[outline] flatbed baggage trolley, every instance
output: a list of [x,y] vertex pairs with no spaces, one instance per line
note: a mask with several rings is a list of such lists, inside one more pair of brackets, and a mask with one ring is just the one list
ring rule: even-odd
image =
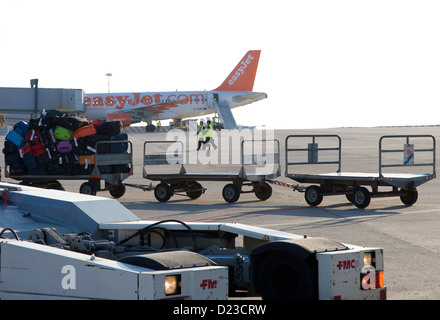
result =
[[[126,190],[125,185],[121,182],[133,174],[133,158],[132,154],[133,150],[131,141],[127,140],[121,140],[119,141],[98,141],[95,146],[94,161],[93,168],[89,174],[80,174],[48,175],[50,174],[40,175],[29,174],[23,175],[11,175],[6,165],[5,170],[5,176],[17,180],[21,180],[20,184],[33,186],[50,189],[64,190],[61,184],[58,180],[89,180],[80,186],[79,192],[83,194],[96,195],[97,191],[108,191],[114,198],[118,198],[124,195]],[[122,153],[98,153],[98,150],[102,150],[104,144],[110,144],[108,150],[113,143],[116,147],[122,144],[127,144],[127,151]],[[104,188],[101,188],[101,180],[105,182]]]
[[[341,138],[336,135],[288,135],[285,140],[285,177],[301,183],[312,184],[308,186],[292,186],[296,190],[305,193],[305,201],[312,206],[318,206],[322,201],[324,196],[333,195],[346,195],[347,199],[360,209],[368,206],[372,197],[383,197],[400,196],[401,201],[407,205],[412,205],[418,200],[417,186],[436,178],[435,167],[436,143],[433,135],[392,135],[382,136],[379,140],[379,169],[377,173],[341,172]],[[337,171],[332,173],[310,174],[292,173],[288,170],[293,166],[304,165],[320,165],[322,164],[337,165]],[[405,168],[405,172],[415,167],[431,167],[430,173],[384,173],[385,169],[389,171],[391,167]],[[306,148],[292,148],[290,142],[301,138],[307,138],[311,139]],[[334,144],[326,142],[325,147],[321,147],[317,144],[319,139],[332,139]],[[292,160],[301,152],[307,154],[307,161]],[[391,187],[392,191],[379,191],[379,187]],[[415,148],[413,141],[419,142],[422,148]],[[403,149],[395,143],[403,141]],[[421,158],[415,158],[415,153],[419,155],[424,154]],[[321,157],[321,153],[326,153],[325,157]],[[370,191],[364,186],[372,187]],[[415,159],[420,160],[418,163]]]
[[[239,198],[241,193],[255,193],[257,198],[264,201],[270,198],[272,194],[272,188],[265,180],[277,178],[281,173],[280,159],[279,154],[280,148],[278,140],[273,139],[274,144],[277,150],[272,154],[259,155],[255,154],[244,156],[244,144],[255,141],[272,141],[272,140],[243,140],[241,143],[241,169],[237,172],[227,173],[223,172],[215,173],[187,173],[183,161],[183,152],[178,152],[171,154],[148,154],[148,146],[152,144],[161,144],[182,143],[182,148],[179,150],[183,150],[183,143],[179,141],[146,141],[144,144],[144,157],[143,178],[155,181],[160,181],[160,183],[154,187],[154,194],[156,199],[161,202],[166,202],[175,194],[182,194],[187,196],[192,199],[198,199],[206,190],[198,181],[217,181],[232,182],[225,185],[222,192],[223,199],[229,203],[235,203]],[[169,164],[180,165],[180,173],[152,173],[147,171],[146,167],[153,165],[171,165]],[[275,171],[269,174],[251,173],[246,172],[245,165],[261,165],[263,161],[266,164],[274,164]],[[241,190],[243,186],[249,186],[253,188],[248,191]],[[143,188],[144,191],[153,189],[152,186]]]

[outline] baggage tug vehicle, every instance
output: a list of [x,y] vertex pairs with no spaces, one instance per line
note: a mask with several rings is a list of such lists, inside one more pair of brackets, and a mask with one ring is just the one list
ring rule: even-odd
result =
[[279,231],[235,223],[187,223],[175,220],[153,221],[141,220],[117,201],[113,199],[55,190],[50,190],[1,182],[0,247],[0,299],[150,299],[213,299],[224,300],[235,294],[257,296],[270,300],[313,299],[385,299],[383,249],[362,247],[341,243],[332,239],[307,237]]

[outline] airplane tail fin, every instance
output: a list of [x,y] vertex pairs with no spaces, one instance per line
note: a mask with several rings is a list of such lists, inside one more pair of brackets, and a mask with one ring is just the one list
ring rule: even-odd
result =
[[212,91],[252,91],[257,70],[261,50],[252,50],[247,52],[245,56],[241,60],[221,85]]

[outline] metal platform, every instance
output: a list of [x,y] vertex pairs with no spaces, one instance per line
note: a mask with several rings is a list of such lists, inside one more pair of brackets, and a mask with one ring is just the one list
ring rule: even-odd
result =
[[[239,198],[241,193],[255,193],[258,199],[263,200],[269,199],[272,194],[272,187],[265,181],[278,177],[281,173],[279,140],[273,139],[276,149],[273,154],[260,154],[244,155],[244,144],[255,140],[244,140],[241,144],[241,169],[237,172],[231,172],[188,173],[184,165],[183,152],[183,146],[182,142],[176,141],[145,141],[144,149],[143,178],[161,182],[154,189],[155,196],[158,201],[165,202],[169,200],[174,194],[183,194],[193,199],[198,198],[206,191],[198,181],[211,181],[232,182],[224,186],[222,193],[224,200],[230,203],[236,202]],[[175,143],[181,143],[180,152],[175,153],[155,154],[149,153],[148,145],[157,144],[169,145]],[[153,166],[155,165],[169,165],[173,166],[180,165],[180,169],[179,173],[150,173],[146,166]],[[275,164],[275,172],[264,174],[253,172],[247,172],[244,166],[251,165],[260,165],[263,164]],[[253,188],[249,191],[243,191],[242,186],[250,186]],[[146,191],[153,189],[152,186],[148,187],[138,186]],[[259,161],[259,159],[264,159],[264,161]],[[128,185],[135,187],[135,185]]]
[[[98,150],[98,146],[104,144],[128,144],[127,152],[121,153],[112,153],[101,154],[96,151],[94,155],[95,159],[95,163],[93,169],[90,174],[70,175],[48,175],[50,174],[40,175],[29,174],[23,175],[11,175],[6,165],[5,169],[5,176],[15,180],[21,181],[20,184],[45,188],[63,190],[63,188],[59,180],[88,180],[80,186],[80,193],[92,195],[96,195],[97,191],[104,191],[108,190],[115,199],[124,196],[126,190],[125,186],[122,182],[133,174],[133,151],[132,142],[127,139],[122,141],[99,141],[95,146],[95,150]],[[127,165],[127,172],[108,172],[103,169],[114,165]],[[101,187],[101,181],[105,182],[104,187]]]
[[[377,173],[351,172],[341,172],[341,138],[336,135],[288,135],[285,141],[285,150],[286,154],[285,161],[285,176],[300,183],[315,184],[310,186],[289,186],[305,194],[305,200],[309,205],[316,206],[322,202],[324,196],[345,194],[348,200],[359,208],[364,208],[368,206],[372,197],[378,197],[399,196],[404,204],[411,205],[417,201],[418,196],[417,187],[435,178],[435,161],[436,147],[435,138],[431,135],[402,135],[382,136],[379,141],[379,168]],[[337,172],[313,174],[290,173],[289,169],[295,165],[337,165]],[[430,167],[430,173],[388,173],[383,171],[392,167],[405,167],[405,170],[417,167]],[[294,140],[305,139],[308,144],[306,148],[292,148],[289,143]],[[388,147],[383,146],[385,142],[390,140],[404,141],[403,148],[396,148],[394,142]],[[307,153],[307,161],[292,161],[293,156],[302,153]],[[427,155],[419,162],[415,161],[414,153]],[[327,139],[325,147],[318,147],[318,139]],[[332,153],[331,157],[325,154],[324,160],[319,160],[318,155],[322,153]],[[379,187],[390,186],[392,191],[379,191]],[[403,162],[397,162],[395,154],[402,154]],[[415,148],[413,141],[423,144],[423,148]],[[371,186],[370,191],[362,186]],[[391,158],[386,156],[393,155]]]

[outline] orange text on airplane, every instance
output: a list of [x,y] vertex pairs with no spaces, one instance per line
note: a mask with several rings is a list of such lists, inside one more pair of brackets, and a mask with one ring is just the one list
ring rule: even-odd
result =
[[242,60],[240,64],[238,69],[228,82],[228,84],[232,86],[234,83],[238,78],[239,77],[245,73],[245,70],[250,63],[251,63],[254,58],[250,53],[247,58]]
[[155,104],[164,103],[168,102],[179,101],[179,104],[191,104],[201,102],[203,102],[205,99],[203,94],[170,94],[165,99],[163,95],[159,93],[153,94],[146,94],[142,96],[142,93],[133,93],[132,96],[128,95],[108,95],[104,96],[96,95],[92,97],[88,96],[85,97],[85,107],[91,107],[89,106],[98,107],[114,107],[119,110],[123,109],[126,106],[141,106],[139,105],[148,106]]

